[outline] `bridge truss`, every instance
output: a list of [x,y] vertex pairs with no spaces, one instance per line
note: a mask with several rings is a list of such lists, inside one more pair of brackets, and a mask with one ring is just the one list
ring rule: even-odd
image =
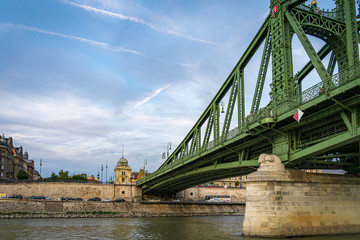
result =
[[[271,11],[246,50],[216,95],[181,143],[159,168],[151,175],[137,182],[145,194],[171,194],[195,185],[219,179],[248,174],[258,167],[257,157],[262,153],[274,154],[280,157],[286,168],[303,168],[342,169],[352,172],[360,172],[360,102],[359,23],[356,19],[356,9],[355,0],[335,0],[336,8],[332,11],[319,13],[316,8],[304,5],[305,0],[271,0],[270,7]],[[250,115],[245,115],[245,67],[262,45],[263,49]],[[295,75],[293,71],[292,41],[295,34],[311,60]],[[260,108],[261,100],[270,59],[272,66],[270,101],[265,107]],[[321,81],[306,90],[302,89],[303,82],[315,70]],[[316,52],[307,35],[323,40],[326,44]],[[294,121],[293,116],[298,108],[305,113],[300,122]],[[224,102],[227,102],[225,117],[220,121]],[[326,67],[323,62],[325,58],[329,59]],[[334,74],[336,67],[338,71]]]

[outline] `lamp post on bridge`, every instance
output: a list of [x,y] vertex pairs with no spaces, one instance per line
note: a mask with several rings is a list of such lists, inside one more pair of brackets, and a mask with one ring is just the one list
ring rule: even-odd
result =
[[167,147],[167,158],[169,158],[169,150],[171,150],[171,142],[168,142]]
[[[221,107],[221,111],[220,114],[226,113],[225,112],[224,108],[225,106],[225,102],[221,101],[220,103]],[[221,130],[220,135],[222,134],[222,125],[225,123],[221,122],[221,119],[220,121],[220,127],[219,125],[220,129],[220,132]]]
[[221,108],[221,113],[225,113],[224,109],[225,105],[226,104],[222,101],[220,102]]

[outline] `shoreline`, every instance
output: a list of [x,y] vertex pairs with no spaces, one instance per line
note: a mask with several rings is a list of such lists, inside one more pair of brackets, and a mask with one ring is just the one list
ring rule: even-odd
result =
[[63,201],[59,202],[51,201],[32,201],[16,200],[8,201],[0,201],[0,219],[38,218],[120,218],[165,217],[179,217],[202,216],[235,216],[244,215],[245,211],[245,204],[241,203],[226,204],[212,203],[201,204],[181,202],[172,203],[156,202],[139,203],[125,202],[121,203],[115,202],[108,203],[100,202],[69,202]]
[[134,212],[99,212],[67,213],[38,213],[16,212],[11,213],[0,213],[0,219],[24,219],[47,218],[137,218],[160,217],[190,217],[213,216],[243,216],[243,213],[235,212],[224,212],[220,213],[220,212],[216,213],[212,212],[206,213],[186,213],[182,214],[172,213],[157,213],[159,214],[154,213]]

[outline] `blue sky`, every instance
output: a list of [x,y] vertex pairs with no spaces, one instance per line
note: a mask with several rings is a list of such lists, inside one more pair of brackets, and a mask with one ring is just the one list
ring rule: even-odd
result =
[[[35,168],[39,171],[39,160],[43,161],[42,173],[45,177],[62,169],[75,173],[97,174],[102,164],[108,164],[108,176],[112,175],[115,166],[122,153],[122,145],[124,145],[124,154],[134,171],[139,171],[147,158],[147,170],[153,172],[165,161],[160,157],[166,150],[169,141],[174,149],[182,140],[205,109],[237,62],[270,11],[268,1],[208,0],[185,1],[163,0],[133,1],[123,0],[0,0],[0,93],[2,100],[0,107],[0,124],[2,133],[13,138],[15,146],[23,146],[35,163]],[[303,49],[294,45],[294,53],[301,66],[307,61]],[[259,62],[255,61],[249,63],[249,74],[257,74]],[[251,96],[257,77],[248,79],[248,91]],[[247,103],[253,99],[247,96]],[[322,43],[316,43],[318,49]],[[327,5],[333,1],[326,0]]]

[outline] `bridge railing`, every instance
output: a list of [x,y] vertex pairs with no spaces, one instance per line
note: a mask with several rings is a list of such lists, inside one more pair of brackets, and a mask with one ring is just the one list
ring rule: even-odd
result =
[[[336,8],[334,9],[330,9],[332,10],[327,9],[325,12],[325,9],[321,9],[321,15],[329,18],[336,19],[337,19]],[[297,6],[297,8],[311,12],[313,12],[313,10],[310,6],[303,4],[301,4]]]
[[336,74],[335,74],[330,78],[322,82],[320,82],[313,86],[302,92],[302,96],[301,103],[304,103],[309,101],[323,94],[347,83],[358,77],[359,77],[359,64],[347,68]]
[[320,82],[315,85],[302,92],[301,99],[301,103],[304,103],[309,101],[323,94],[325,94],[325,86],[324,82]]
[[[226,138],[217,144],[213,141],[211,141],[204,147],[199,150],[186,154],[182,157],[175,160],[169,164],[164,166],[156,171],[150,176],[146,178],[148,180],[155,178],[159,175],[168,170],[182,164],[189,159],[199,155],[229,140],[234,138],[239,135],[245,133],[249,126],[266,118],[275,118],[280,115],[291,110],[300,106],[300,105],[318,97],[334,89],[352,81],[360,76],[360,65],[359,63],[343,70],[329,78],[324,81],[318,83],[302,92],[299,98],[296,98],[291,101],[288,100],[283,102],[283,104],[279,110],[278,105],[274,111],[272,104],[260,109],[257,113],[250,115],[246,117],[244,126],[237,127],[233,129],[228,132]],[[145,181],[145,178],[140,180],[139,179],[139,184]]]

